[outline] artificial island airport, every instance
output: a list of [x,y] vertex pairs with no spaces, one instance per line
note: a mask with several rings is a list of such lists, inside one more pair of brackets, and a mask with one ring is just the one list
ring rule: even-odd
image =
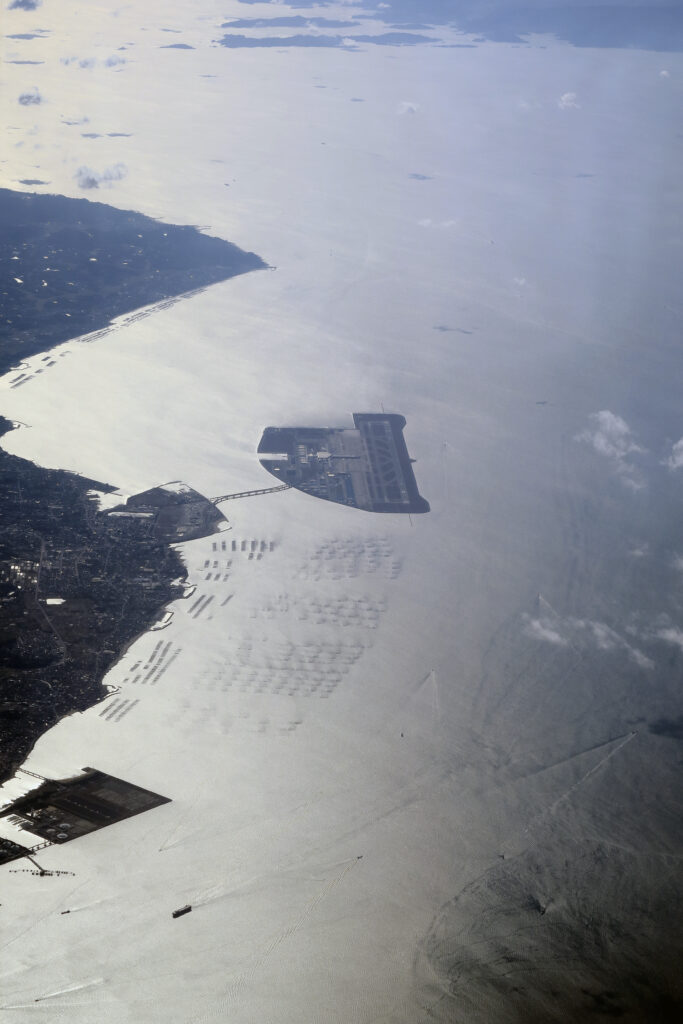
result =
[[429,511],[429,504],[419,493],[403,433],[406,421],[402,415],[379,413],[353,413],[354,428],[289,427],[285,428],[268,427],[264,432],[257,450],[262,466],[282,483],[314,496],[367,511],[385,513],[423,513]]

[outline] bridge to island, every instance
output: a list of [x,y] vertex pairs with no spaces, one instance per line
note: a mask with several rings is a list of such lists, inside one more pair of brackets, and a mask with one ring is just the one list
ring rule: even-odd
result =
[[218,504],[225,501],[265,494],[291,489],[292,484],[282,484],[277,486],[267,488],[257,489],[223,495],[211,499],[213,504]]

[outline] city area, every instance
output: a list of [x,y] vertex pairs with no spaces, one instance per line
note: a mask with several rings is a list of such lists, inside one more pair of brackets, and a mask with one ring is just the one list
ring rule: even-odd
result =
[[[6,779],[23,760],[39,736],[66,714],[85,709],[104,696],[102,677],[139,634],[155,624],[167,603],[181,596],[185,568],[172,543],[213,532],[224,519],[214,504],[184,485],[153,489],[108,512],[100,510],[96,493],[114,488],[64,471],[44,469],[0,449],[0,513],[4,524],[0,544],[0,730],[4,739],[0,759],[0,779]],[[12,426],[2,419],[1,433]]]

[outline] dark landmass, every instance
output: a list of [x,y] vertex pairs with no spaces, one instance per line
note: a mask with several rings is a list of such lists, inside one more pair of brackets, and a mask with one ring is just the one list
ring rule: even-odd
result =
[[643,5],[635,6],[628,3],[610,5],[602,4],[580,7],[569,4],[542,8],[521,4],[518,8],[499,0],[499,5],[491,9],[469,0],[461,14],[452,19],[457,27],[466,32],[478,33],[490,40],[498,42],[525,43],[531,34],[548,34],[578,47],[613,48],[634,48],[657,51],[680,51],[683,47],[683,11],[679,5],[654,6]]
[[[657,51],[680,51],[683,47],[683,7],[672,2],[638,3],[634,0],[615,0],[587,5],[553,0],[514,3],[510,0],[417,0],[393,0],[389,3],[369,4],[364,13],[372,12],[372,17],[394,27],[419,19],[432,25],[450,25],[463,32],[475,34],[495,42],[524,43],[530,34],[551,34],[578,47],[616,47],[645,49]],[[298,9],[329,7],[332,0],[296,0]],[[240,0],[244,5],[270,3],[275,11],[280,4],[272,0]],[[253,19],[260,27],[270,19],[260,17]],[[276,17],[271,20],[276,24],[280,19]]]
[[195,227],[164,224],[144,215],[85,200],[0,189],[0,300],[3,330],[0,339],[0,374],[27,357],[76,337],[108,326],[114,318],[155,302],[165,300],[267,266],[259,257],[221,239],[201,234]]
[[0,415],[0,437],[14,428],[14,424],[4,416]]
[[306,17],[300,15],[296,16],[284,16],[269,18],[248,18],[234,19],[222,23],[220,27],[233,30],[239,28],[265,28],[288,27],[305,27],[310,26],[332,28],[341,28],[358,26],[359,21],[338,20],[321,17]]
[[232,33],[227,34],[215,42],[227,48],[278,48],[297,47],[330,48],[341,47],[352,49],[357,44],[370,44],[384,46],[397,46],[416,45],[422,43],[435,43],[434,39],[430,36],[399,32],[389,32],[384,34],[347,36],[335,35],[299,35],[266,37],[255,37]]
[[26,849],[20,845],[0,839],[0,864],[16,859],[48,845],[64,843],[166,803],[169,799],[92,768],[83,768],[83,774],[63,780],[45,780],[37,789],[16,800],[3,811],[0,820],[9,818],[24,831],[36,837],[36,844]]
[[392,513],[423,513],[429,511],[429,504],[419,493],[403,434],[406,421],[403,416],[392,414],[355,414],[353,428],[267,427],[258,446],[261,464],[282,483],[303,491],[313,496],[373,512]]
[[[213,533],[223,516],[212,503],[187,487],[157,488],[132,498],[114,514],[101,512],[91,490],[110,491],[115,488],[64,471],[44,469],[0,449],[0,728],[0,782],[10,776],[42,734],[65,715],[88,708],[104,696],[102,678],[133,640],[158,620],[164,607],[177,597],[186,570],[170,544]],[[139,214],[84,200],[0,189],[0,287],[4,326],[0,342],[0,374],[22,359],[85,333],[107,327],[114,317],[266,265],[260,258],[218,238],[203,235],[195,228],[166,225]],[[0,415],[0,437],[14,426]]]
[[[45,469],[0,450],[0,512],[3,524],[0,550],[0,782],[20,765],[40,735],[67,714],[86,709],[106,695],[101,680],[133,640],[158,620],[164,607],[180,595],[179,581],[185,579],[185,567],[170,543],[213,532],[223,516],[208,500],[187,488],[179,501],[173,494],[164,503],[162,489],[128,500],[138,514],[110,514],[101,510],[91,490],[112,491],[112,487],[63,471]],[[0,416],[0,432],[5,432],[9,422]]]

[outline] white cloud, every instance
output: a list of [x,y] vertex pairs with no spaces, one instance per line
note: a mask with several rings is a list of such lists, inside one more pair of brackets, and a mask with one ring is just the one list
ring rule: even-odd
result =
[[431,227],[443,229],[449,229],[457,226],[459,223],[457,219],[449,219],[441,221],[435,221],[430,218],[423,218],[417,221],[417,222],[420,227]]
[[571,617],[563,618],[558,615],[541,617],[534,619],[527,615],[525,619],[524,631],[527,636],[562,647],[570,646],[578,652],[590,648],[596,648],[601,651],[619,651],[625,653],[639,668],[651,670],[655,663],[640,650],[629,643],[616,631],[603,622],[587,619],[580,619]]
[[558,107],[561,109],[580,109],[580,105],[577,101],[577,94],[574,92],[566,92],[558,99]]
[[611,628],[600,622],[589,622],[588,625],[592,632],[596,643],[599,649],[606,650],[612,650],[622,642],[620,637]]
[[672,563],[673,568],[678,571],[683,572],[683,556],[679,555],[676,555],[673,560]]
[[656,634],[659,638],[678,647],[683,651],[683,630],[672,626],[671,628],[661,629]]
[[603,410],[590,416],[591,425],[575,437],[577,440],[591,444],[597,453],[606,458],[612,463],[613,468],[622,480],[623,484],[633,490],[640,490],[645,484],[639,471],[629,460],[631,455],[644,453],[645,449],[636,443],[633,433],[625,421],[619,416],[607,410]]
[[683,467],[683,438],[682,438],[673,445],[671,454],[664,462],[669,468],[674,471]]
[[552,619],[544,618],[532,619],[528,618],[527,623],[524,630],[526,634],[536,639],[542,640],[560,646],[567,646],[568,642],[554,627],[554,623]]
[[603,410],[590,416],[595,428],[592,433],[588,430],[582,435],[582,439],[590,440],[598,453],[608,457],[620,459],[633,452],[639,452],[644,450],[635,443],[630,429],[624,420],[617,415],[607,410]]
[[670,73],[668,70],[664,69],[659,72],[659,76],[662,78],[668,78],[670,77]]
[[[652,669],[655,663],[641,651],[627,642],[622,636],[613,629],[600,621],[573,619],[568,621],[580,631],[588,631],[588,636],[599,650],[607,651],[620,650],[625,652],[632,661],[642,668]],[[630,633],[635,633],[631,628]]]
[[634,660],[639,667],[646,669],[653,669],[655,663],[638,649],[627,645],[628,647],[630,657]]

